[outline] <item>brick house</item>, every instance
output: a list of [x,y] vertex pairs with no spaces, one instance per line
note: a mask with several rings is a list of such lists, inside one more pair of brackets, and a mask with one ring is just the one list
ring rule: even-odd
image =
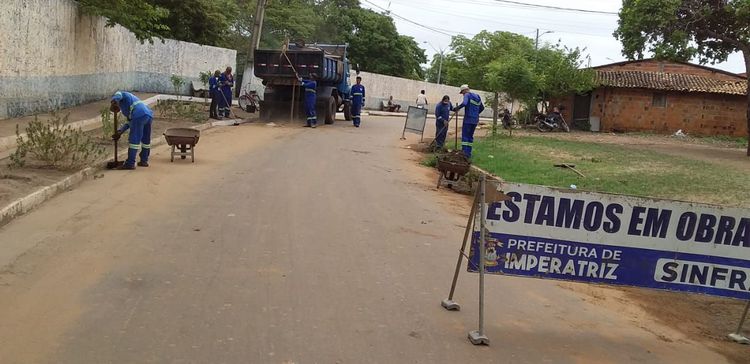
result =
[[747,136],[747,100],[746,96],[747,78],[733,73],[694,64],[646,59],[616,63],[595,67],[599,86],[586,95],[573,95],[552,101],[553,106],[561,103],[564,107],[563,116],[570,122],[576,124],[587,121],[591,124],[593,131],[647,131],[663,133],[673,133],[680,129],[687,133],[699,135],[726,135]]

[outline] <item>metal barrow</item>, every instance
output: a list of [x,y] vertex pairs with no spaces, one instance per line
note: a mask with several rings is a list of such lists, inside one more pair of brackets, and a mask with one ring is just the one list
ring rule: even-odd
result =
[[195,163],[194,149],[198,142],[200,137],[200,131],[192,128],[171,128],[166,130],[163,134],[168,145],[171,146],[171,162],[173,162],[175,156],[180,156],[181,159],[186,159],[186,156],[191,156],[192,162]]
[[441,183],[444,178],[450,181],[457,181],[467,173],[470,169],[470,162],[461,151],[456,151],[437,156],[437,168],[440,172],[440,176],[437,183],[437,188],[439,188]]

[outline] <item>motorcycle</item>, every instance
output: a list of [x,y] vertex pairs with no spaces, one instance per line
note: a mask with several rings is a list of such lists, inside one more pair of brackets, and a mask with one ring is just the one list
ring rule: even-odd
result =
[[556,108],[554,111],[546,115],[540,114],[536,116],[537,129],[541,132],[548,132],[557,130],[561,130],[565,132],[570,132],[569,126],[560,112]]

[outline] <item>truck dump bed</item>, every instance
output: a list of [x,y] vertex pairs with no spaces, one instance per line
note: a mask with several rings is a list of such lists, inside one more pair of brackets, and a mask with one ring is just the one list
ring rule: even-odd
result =
[[[313,48],[306,48],[302,49],[290,49],[286,51],[286,58],[280,50],[256,50],[254,65],[254,75],[266,81],[270,81],[274,79],[287,79],[296,77],[294,70],[295,68],[300,77],[310,78],[311,74],[315,74],[315,79],[319,82],[323,82],[333,84],[340,82],[344,76],[344,63],[339,56],[330,54],[321,49]],[[294,65],[294,69],[290,66],[290,61]]]

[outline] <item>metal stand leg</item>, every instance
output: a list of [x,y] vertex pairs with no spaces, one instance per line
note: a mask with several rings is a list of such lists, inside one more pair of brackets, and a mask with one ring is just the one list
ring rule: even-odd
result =
[[742,344],[750,344],[750,340],[741,333],[745,321],[750,307],[750,299],[746,305],[737,328],[736,332],[728,335],[729,339],[735,342]]
[[172,145],[171,150],[171,162],[174,162],[175,148],[177,147],[174,145]]
[[459,311],[461,306],[453,300],[453,298],[457,284],[457,280],[459,275],[462,259],[466,256],[465,252],[467,243],[471,233],[474,229],[474,225],[476,209],[479,199],[479,189],[475,193],[464,236],[461,248],[459,253],[451,287],[448,298],[443,300],[441,304],[445,309]]
[[485,189],[486,185],[485,176],[481,174],[480,181],[480,198],[479,202],[480,206],[480,238],[478,255],[479,259],[479,330],[469,332],[468,337],[472,344],[477,345],[489,345],[490,342],[488,337],[484,334],[484,286],[485,252]]
[[191,154],[191,158],[193,164],[195,162],[194,151],[195,145],[192,145],[190,148]]

